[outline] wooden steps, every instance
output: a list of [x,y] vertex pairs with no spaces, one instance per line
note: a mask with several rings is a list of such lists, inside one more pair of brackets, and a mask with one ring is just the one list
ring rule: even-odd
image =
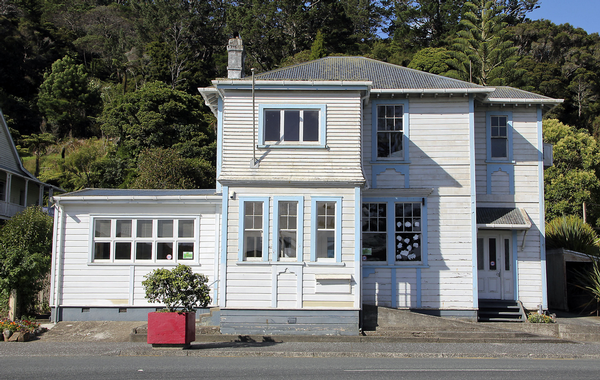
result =
[[479,300],[478,322],[526,322],[526,316],[522,304],[518,301],[490,300]]

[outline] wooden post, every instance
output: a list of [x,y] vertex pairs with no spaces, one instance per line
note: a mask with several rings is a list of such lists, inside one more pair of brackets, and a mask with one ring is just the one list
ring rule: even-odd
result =
[[586,204],[587,203],[583,202],[583,220],[585,224],[586,222]]
[[8,318],[13,321],[17,319],[19,311],[18,308],[18,300],[17,291],[15,290],[11,290],[9,298],[9,305]]

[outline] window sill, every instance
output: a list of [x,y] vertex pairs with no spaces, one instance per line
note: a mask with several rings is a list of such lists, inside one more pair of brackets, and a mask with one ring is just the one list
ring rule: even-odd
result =
[[363,268],[388,268],[386,269],[394,268],[398,269],[403,268],[401,269],[407,268],[405,269],[424,268],[429,268],[429,265],[425,264],[391,264],[369,263],[367,263],[363,262]]
[[262,145],[258,145],[257,148],[260,149],[328,149],[330,148],[326,145],[322,144],[303,144],[299,145],[289,144],[264,144]]
[[268,265],[280,265],[299,266],[304,266],[304,262],[292,261],[238,261],[237,260],[236,265]]
[[379,159],[381,160],[372,161],[371,159],[370,164],[374,165],[389,164],[396,164],[398,165],[403,164],[407,164],[405,165],[411,164],[411,162],[406,160],[390,159]]
[[515,164],[517,163],[513,160],[486,160],[485,163],[488,164]]
[[171,267],[175,267],[179,264],[189,265],[194,266],[200,266],[200,264],[196,262],[139,262],[125,261],[121,262],[99,261],[93,262],[88,262],[87,266],[150,266]]
[[342,267],[346,266],[346,264],[342,262],[306,262],[307,266],[337,266]]

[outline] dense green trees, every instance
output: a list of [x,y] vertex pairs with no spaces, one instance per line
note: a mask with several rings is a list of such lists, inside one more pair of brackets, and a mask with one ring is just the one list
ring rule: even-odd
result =
[[[25,162],[33,172],[40,168],[39,178],[71,190],[87,187],[214,187],[215,153],[214,117],[202,102],[195,88],[211,84],[209,80],[226,75],[227,56],[225,47],[230,36],[239,32],[247,51],[246,72],[253,66],[259,72],[332,54],[362,55],[430,72],[489,85],[505,84],[565,100],[546,115],[572,127],[557,127],[550,121],[549,136],[556,130],[568,131],[556,139],[557,165],[547,172],[549,216],[576,212],[580,201],[596,202],[595,164],[570,172],[565,166],[569,159],[561,153],[580,145],[590,147],[600,136],[600,37],[568,25],[556,25],[549,21],[528,21],[530,11],[544,4],[538,0],[242,0],[130,0],[30,0],[26,2],[9,0],[0,4],[0,105],[18,144],[29,149]],[[578,140],[567,144],[567,134]],[[156,172],[171,173],[162,178]]]

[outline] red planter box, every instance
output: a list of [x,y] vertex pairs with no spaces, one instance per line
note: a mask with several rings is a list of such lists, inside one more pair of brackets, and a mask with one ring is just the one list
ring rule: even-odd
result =
[[148,314],[148,324],[147,343],[155,345],[188,345],[195,340],[195,313],[191,312],[182,313],[174,312],[152,312]]

